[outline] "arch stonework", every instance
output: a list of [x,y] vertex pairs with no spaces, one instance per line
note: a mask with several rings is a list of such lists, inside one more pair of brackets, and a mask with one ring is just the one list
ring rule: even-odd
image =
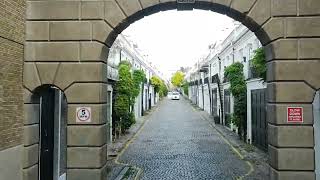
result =
[[[106,139],[107,63],[108,51],[118,34],[132,23],[148,15],[161,11],[172,9],[199,9],[210,10],[227,15],[244,24],[255,33],[265,48],[268,64],[268,103],[269,159],[271,179],[294,179],[315,180],[315,164],[312,102],[316,91],[320,88],[320,0],[204,0],[189,4],[177,4],[176,0],[104,0],[98,1],[92,0],[54,1],[40,0],[38,1],[27,1],[25,58],[24,65],[24,90],[25,116],[24,137],[25,153],[23,174],[25,180],[36,179],[38,172],[37,158],[39,138],[38,134],[39,128],[37,114],[39,103],[31,98],[33,91],[38,87],[44,84],[53,84],[65,92],[68,102],[68,121],[67,174],[68,180],[102,179],[106,172]],[[287,124],[287,106],[298,106],[304,108],[304,122],[300,124]],[[87,106],[92,108],[92,122],[78,125],[75,121],[75,112],[77,106]]]

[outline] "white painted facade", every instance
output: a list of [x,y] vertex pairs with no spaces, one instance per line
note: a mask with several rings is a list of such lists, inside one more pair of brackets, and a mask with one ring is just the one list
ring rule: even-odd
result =
[[[110,86],[113,86],[118,79],[118,66],[121,61],[128,61],[132,66],[132,72],[135,70],[143,70],[146,75],[146,81],[141,86],[141,91],[135,101],[134,108],[134,114],[136,119],[141,117],[145,111],[149,110],[153,106],[155,106],[158,101],[159,97],[154,91],[154,87],[150,83],[150,79],[154,76],[158,76],[161,80],[164,76],[158,69],[145,59],[148,56],[143,55],[141,51],[134,42],[130,41],[125,35],[120,34],[114,43],[109,52],[108,63],[108,77]],[[112,134],[112,118],[110,118],[110,137]],[[108,104],[112,104],[112,98],[108,98]],[[109,111],[112,112],[112,109]],[[113,94],[113,92],[110,93]],[[112,137],[109,138],[112,139]]]
[[[251,139],[251,90],[258,89],[262,89],[266,88],[266,84],[260,78],[253,76],[255,75],[251,72],[250,61],[253,58],[255,50],[261,47],[261,43],[254,34],[243,25],[239,25],[230,33],[228,37],[224,39],[221,43],[215,44],[209,47],[209,54],[193,66],[186,76],[188,82],[192,82],[189,88],[189,99],[195,104],[196,104],[205,111],[215,116],[219,116],[221,125],[226,123],[225,116],[221,114],[222,110],[226,108],[221,106],[222,103],[224,107],[224,91],[230,89],[230,83],[225,81],[224,76],[224,69],[236,62],[241,62],[244,66],[244,75],[247,82],[248,93],[247,100],[248,107],[247,115],[248,113],[247,126],[248,139]],[[196,85],[194,82],[200,79],[204,82],[204,78],[208,78],[211,85],[204,85],[204,96],[202,96],[202,84]],[[234,111],[234,100],[231,93],[230,98],[230,106],[228,109],[231,115]],[[213,102],[210,103],[210,93],[212,100],[215,95],[216,103],[216,108],[213,108]],[[228,127],[230,130],[237,131],[237,128],[231,123]],[[215,75],[217,75],[220,82],[220,86],[215,82],[213,80]],[[219,87],[220,87],[222,101],[220,103]],[[201,71],[205,71],[205,73],[199,72]],[[216,91],[216,95],[212,93]],[[204,73],[204,76],[200,75]]]

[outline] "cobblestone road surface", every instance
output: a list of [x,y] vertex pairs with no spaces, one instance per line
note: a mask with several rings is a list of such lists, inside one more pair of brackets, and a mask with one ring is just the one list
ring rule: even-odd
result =
[[143,129],[136,139],[132,142],[119,159],[119,161],[142,168],[143,172],[142,179],[148,180],[163,179],[173,180],[178,179],[184,180],[191,179],[204,179],[225,180],[234,179],[245,174],[249,171],[248,165],[237,156],[225,142],[221,139],[216,130],[211,127],[208,122],[201,119],[198,113],[193,110],[191,106],[185,99],[179,101],[165,100],[161,104],[146,123]]

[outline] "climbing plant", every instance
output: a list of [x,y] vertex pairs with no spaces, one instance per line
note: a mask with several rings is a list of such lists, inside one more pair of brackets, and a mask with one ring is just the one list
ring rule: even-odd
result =
[[186,81],[185,80],[183,84],[182,85],[182,89],[183,87],[184,94],[188,95],[188,93],[189,83]]
[[238,127],[238,132],[239,136],[245,140],[246,138],[246,115],[247,103],[246,94],[247,92],[246,83],[243,71],[243,64],[242,64],[238,62],[233,64],[225,69],[225,74],[224,74],[230,82],[230,90],[234,98],[234,113],[231,119],[234,124]]
[[266,81],[266,71],[267,73],[266,61],[265,54],[263,48],[258,48],[260,49],[255,50],[255,54],[252,60],[252,67],[259,77],[263,78],[264,81]]
[[168,92],[168,89],[164,81],[162,79],[161,87],[160,85],[160,90],[159,94],[161,98],[167,96]]
[[152,84],[156,93],[159,93],[162,82],[163,81],[159,78],[155,76],[154,75],[151,79],[151,86]]
[[130,63],[126,61],[122,61],[119,66],[118,70],[119,76],[119,81],[116,83],[115,88],[116,95],[115,97],[114,112],[116,124],[119,134],[124,130],[124,131],[130,128],[131,125],[135,123],[134,116],[132,116],[131,108],[130,108],[134,102],[134,98],[133,100],[134,92],[131,90],[134,89],[134,83],[130,69],[131,69],[131,65]]
[[159,78],[160,77],[154,76],[151,79],[151,85],[153,85],[156,93],[159,93],[159,96],[162,97],[166,96],[168,92],[167,86],[165,85],[164,81]]
[[141,83],[143,83],[145,81],[146,77],[145,73],[143,72],[145,71],[139,70],[134,70],[133,73],[133,86],[134,86],[132,90],[133,92],[133,98],[139,97],[138,96],[141,90]]

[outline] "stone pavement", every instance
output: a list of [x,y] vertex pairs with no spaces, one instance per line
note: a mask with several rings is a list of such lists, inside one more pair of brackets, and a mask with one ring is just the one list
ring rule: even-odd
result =
[[[250,167],[245,160],[241,160],[239,157],[221,137],[217,130],[211,127],[209,122],[201,118],[199,112],[193,109],[191,105],[183,99],[178,101],[165,100],[155,112],[150,117],[149,121],[145,124],[144,128],[134,141],[128,147],[125,151],[119,158],[120,162],[136,166],[142,169],[143,173],[141,179],[184,179],[219,179],[223,180],[234,179],[244,176],[250,171]],[[260,179],[264,179],[262,176]]]
[[107,159],[107,165],[108,171],[107,176],[107,180],[112,180],[117,178],[120,173],[126,165],[116,163],[115,160],[116,156],[121,152],[124,147],[133,137],[139,130],[142,127],[146,120],[150,118],[150,116],[154,110],[156,110],[158,106],[163,102],[161,100],[157,105],[150,110],[146,112],[145,112],[144,116],[140,117],[141,118],[136,119],[136,123],[127,131],[125,135],[120,136],[116,141],[111,144],[108,144],[107,149],[108,158]]
[[199,114],[214,126],[214,127],[222,136],[228,140],[230,144],[238,150],[243,155],[244,159],[248,161],[253,164],[254,170],[251,174],[245,177],[244,179],[257,180],[269,180],[270,178],[268,160],[268,153],[261,150],[252,145],[246,143],[241,140],[237,134],[224,126],[219,124],[215,124],[214,121],[213,117],[210,116],[207,112],[203,111],[199,111]]

